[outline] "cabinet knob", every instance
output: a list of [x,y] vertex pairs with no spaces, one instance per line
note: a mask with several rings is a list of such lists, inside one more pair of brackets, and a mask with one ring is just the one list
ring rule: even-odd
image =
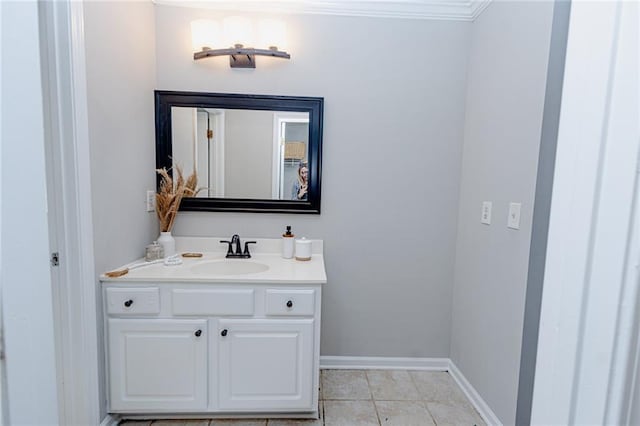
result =
[[289,309],[290,308],[293,306],[293,303],[290,299],[289,301],[287,301],[286,305]]
[[225,337],[226,335],[227,337],[228,331],[227,329],[223,329],[221,332],[221,336]]
[[202,330],[196,330],[198,331],[194,331],[196,332],[194,333],[196,337],[200,337],[202,333]]
[[124,302],[124,306],[127,307],[127,308],[132,306],[133,302],[133,300],[129,299],[131,300],[128,300]]

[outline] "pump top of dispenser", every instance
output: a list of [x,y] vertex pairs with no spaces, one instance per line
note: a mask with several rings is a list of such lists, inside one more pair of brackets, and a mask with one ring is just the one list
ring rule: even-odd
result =
[[286,226],[286,231],[284,235],[283,233],[283,237],[293,238],[294,236],[295,235],[291,233],[291,226]]

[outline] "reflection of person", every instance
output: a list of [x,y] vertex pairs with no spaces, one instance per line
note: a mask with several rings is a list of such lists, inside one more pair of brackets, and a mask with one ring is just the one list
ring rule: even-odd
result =
[[297,178],[293,185],[292,189],[291,198],[293,200],[307,200],[308,182],[308,166],[306,162],[300,162],[299,165]]

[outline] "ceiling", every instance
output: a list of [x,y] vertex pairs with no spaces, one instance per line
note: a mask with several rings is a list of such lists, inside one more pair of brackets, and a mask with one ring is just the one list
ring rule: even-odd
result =
[[464,21],[474,21],[492,0],[336,0],[332,1],[322,0],[218,0],[152,0],[155,4],[210,9],[223,11],[276,13],[293,14],[313,14],[410,19],[426,19]]

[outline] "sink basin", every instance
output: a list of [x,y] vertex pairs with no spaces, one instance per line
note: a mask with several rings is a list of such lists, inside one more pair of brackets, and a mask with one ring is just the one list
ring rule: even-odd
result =
[[269,266],[261,263],[245,260],[217,260],[200,263],[191,267],[190,269],[192,273],[202,275],[239,275],[263,272],[268,270]]

